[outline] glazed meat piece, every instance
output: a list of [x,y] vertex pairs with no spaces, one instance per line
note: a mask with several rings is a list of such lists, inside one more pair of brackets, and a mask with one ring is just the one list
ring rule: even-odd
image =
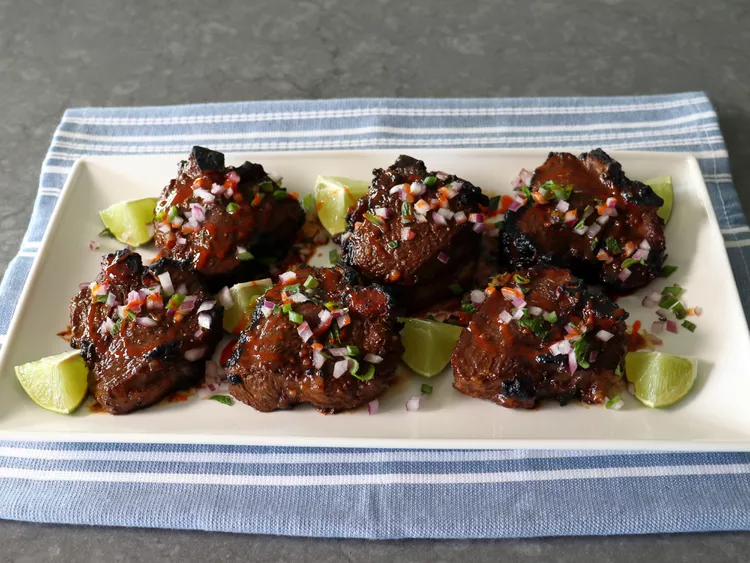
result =
[[332,412],[356,408],[373,400],[389,387],[403,350],[398,334],[398,326],[388,294],[377,286],[359,287],[356,271],[340,268],[314,268],[303,266],[296,271],[283,274],[279,283],[268,290],[258,302],[251,325],[241,335],[226,368],[232,396],[260,411],[266,412],[290,407],[299,403],[310,403],[319,410]]
[[355,268],[367,279],[391,287],[400,305],[412,311],[421,309],[451,295],[451,286],[457,284],[465,288],[471,287],[479,258],[482,226],[472,222],[488,203],[488,199],[479,188],[464,180],[441,172],[428,172],[423,162],[408,156],[400,156],[393,166],[385,170],[376,168],[369,193],[358,201],[348,219],[348,230],[341,236],[344,263]]
[[164,256],[186,261],[204,276],[213,288],[248,280],[266,273],[268,261],[282,258],[287,254],[304,219],[304,212],[296,199],[269,177],[261,165],[248,162],[237,168],[224,166],[224,154],[195,146],[188,160],[180,163],[178,174],[164,189],[157,205],[155,223],[155,244]]
[[535,171],[528,185],[521,188],[526,195],[519,195],[516,211],[508,211],[501,235],[501,250],[512,269],[519,269],[538,263],[547,263],[568,268],[591,283],[601,283],[616,289],[634,289],[646,285],[658,275],[665,257],[664,222],[656,213],[664,201],[643,183],[629,180],[623,173],[620,164],[598,149],[576,157],[568,153],[550,153],[546,162]]
[[509,408],[533,408],[546,398],[556,399],[562,405],[576,397],[587,403],[602,403],[610,390],[620,382],[627,349],[625,335],[627,313],[602,294],[593,292],[567,270],[550,267],[539,266],[531,269],[497,276],[485,290],[485,298],[468,326],[462,332],[452,357],[455,389],[467,395],[488,400]]
[[205,358],[209,358],[222,335],[222,308],[214,303],[202,287],[198,275],[182,263],[163,258],[150,267],[143,266],[141,256],[127,249],[103,257],[101,274],[89,285],[84,285],[71,301],[70,312],[72,331],[71,347],[80,349],[89,369],[89,388],[99,404],[110,413],[122,414],[150,406],[175,390],[187,387],[199,381],[204,374]]

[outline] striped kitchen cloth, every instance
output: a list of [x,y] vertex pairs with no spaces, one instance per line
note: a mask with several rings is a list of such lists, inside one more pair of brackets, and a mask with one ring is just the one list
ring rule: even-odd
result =
[[[672,532],[750,529],[750,453],[665,453],[582,451],[443,451],[132,444],[0,442],[0,518],[45,522],[173,528],[329,537],[401,538],[472,538]],[[78,109],[66,111],[46,157],[31,222],[19,254],[12,261],[0,287],[0,334],[4,334],[51,214],[74,160],[85,155],[185,153],[196,143],[224,151],[448,147],[494,147],[560,149],[584,147],[692,152],[700,162],[747,313],[750,309],[750,233],[730,177],[728,159],[715,112],[704,93],[646,97],[543,99],[396,99],[258,102],[150,108]]]

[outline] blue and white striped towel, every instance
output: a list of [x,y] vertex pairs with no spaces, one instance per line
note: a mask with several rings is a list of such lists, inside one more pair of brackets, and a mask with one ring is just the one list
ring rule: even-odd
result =
[[[460,538],[611,534],[750,529],[750,453],[657,453],[627,452],[359,450],[177,445],[0,442],[0,518],[48,522],[176,528],[331,537],[443,537]],[[195,143],[226,151],[399,147],[505,147],[639,149],[691,152],[699,159],[725,240],[746,312],[750,311],[750,233],[730,178],[727,154],[712,105],[702,92],[675,95],[625,98],[430,100],[350,100],[259,102],[153,108],[69,110],[65,113],[43,166],[40,187],[29,230],[0,287],[0,334],[4,334],[55,203],[75,158],[90,154],[186,153]]]

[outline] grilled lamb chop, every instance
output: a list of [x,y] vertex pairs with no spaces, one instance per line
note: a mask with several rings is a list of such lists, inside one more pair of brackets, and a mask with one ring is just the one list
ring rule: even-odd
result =
[[83,287],[71,301],[70,314],[72,329],[71,347],[80,349],[89,369],[89,389],[102,407],[112,414],[122,414],[150,406],[175,390],[195,384],[204,374],[205,358],[209,358],[222,335],[222,308],[214,304],[202,287],[199,277],[183,263],[162,259],[150,267],[143,266],[140,255],[127,249],[103,257],[101,274],[89,286]]
[[369,193],[358,201],[348,218],[348,230],[342,235],[343,263],[357,269],[365,279],[388,286],[401,306],[413,311],[421,309],[441,299],[451,296],[451,287],[457,285],[467,288],[472,284],[480,251],[481,236],[469,216],[481,213],[480,205],[488,206],[488,199],[479,188],[464,180],[441,172],[428,172],[423,162],[408,156],[400,156],[393,166],[385,170],[376,168]]
[[546,263],[568,268],[591,283],[601,283],[615,289],[635,289],[646,285],[658,275],[665,257],[664,221],[656,214],[663,201],[644,183],[629,180],[623,173],[620,165],[600,149],[576,156],[568,153],[550,153],[546,162],[535,171],[528,187],[523,187],[527,195],[518,197],[522,204],[519,209],[507,213],[500,239],[501,252],[512,269],[520,269],[539,263]]
[[259,277],[267,272],[267,261],[282,258],[287,254],[304,219],[305,215],[297,200],[268,176],[261,165],[248,162],[239,167],[224,167],[224,154],[200,147],[194,147],[188,160],[180,163],[178,174],[164,189],[156,208],[155,229],[155,244],[164,256],[187,261],[215,288]]
[[294,272],[283,274],[279,283],[268,290],[258,302],[251,325],[241,335],[226,368],[232,396],[260,411],[267,412],[291,407],[299,403],[309,403],[323,411],[332,412],[356,408],[375,399],[391,385],[398,361],[403,351],[398,334],[398,326],[388,294],[377,286],[359,287],[356,272],[340,268],[314,268],[303,266]]
[[602,294],[593,292],[565,269],[539,266],[528,270],[498,275],[485,290],[485,299],[460,337],[452,357],[455,389],[467,395],[488,400],[509,408],[533,408],[546,398],[556,399],[561,405],[576,397],[587,403],[601,403],[613,387],[620,381],[627,349],[625,335],[627,313]]

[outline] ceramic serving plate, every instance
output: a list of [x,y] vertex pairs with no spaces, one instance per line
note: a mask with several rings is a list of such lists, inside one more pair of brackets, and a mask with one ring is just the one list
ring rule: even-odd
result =
[[[103,239],[101,249],[90,252],[88,245],[101,229],[98,211],[120,200],[158,195],[184,155],[83,158],[75,164],[50,223],[0,355],[0,439],[63,440],[436,448],[555,448],[727,450],[750,450],[750,375],[750,346],[747,327],[719,228],[696,160],[687,154],[613,152],[630,178],[642,180],[667,174],[674,178],[675,198],[673,215],[666,229],[669,263],[680,267],[669,280],[686,288],[685,303],[704,309],[695,333],[664,334],[661,351],[699,358],[698,381],[687,399],[668,409],[647,409],[627,394],[624,408],[618,411],[573,403],[563,408],[552,402],[535,411],[509,410],[453,391],[450,368],[428,382],[435,388],[416,413],[405,410],[405,402],[426,380],[401,367],[398,383],[381,398],[379,414],[369,416],[366,408],[337,415],[323,415],[308,406],[265,414],[236,402],[232,407],[196,395],[123,416],[104,415],[85,406],[69,417],[41,410],[25,394],[14,376],[13,366],[67,350],[68,345],[58,334],[68,323],[68,302],[82,281],[90,281],[98,272],[101,255],[119,248],[117,242]],[[229,154],[226,161],[237,165],[246,160],[256,161],[283,176],[285,186],[304,195],[312,191],[317,174],[368,179],[373,168],[392,164],[399,151],[380,151]],[[426,162],[428,169],[449,171],[470,180],[490,194],[511,193],[510,182],[522,167],[533,169],[547,158],[544,150],[485,150],[423,150],[410,152]],[[664,280],[657,280],[637,294],[621,298],[620,304],[647,328],[655,318],[653,310],[640,306],[643,296],[666,285]],[[328,253],[324,249],[312,263],[327,266]],[[155,252],[150,247],[142,252],[149,257]]]

